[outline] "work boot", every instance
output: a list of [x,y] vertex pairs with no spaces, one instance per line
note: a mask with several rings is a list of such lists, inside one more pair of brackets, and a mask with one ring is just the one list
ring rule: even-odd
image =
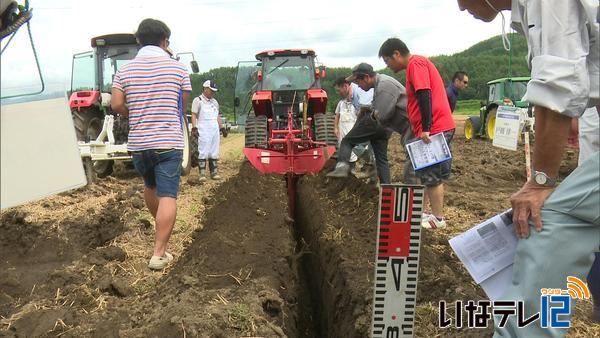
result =
[[372,163],[364,163],[361,169],[361,174],[356,177],[360,178],[364,178],[368,179],[369,183],[371,182],[375,182],[378,180],[378,176],[376,166]]
[[338,164],[337,162],[335,169],[327,174],[326,176],[328,177],[341,178],[348,177],[350,170],[350,165],[347,163],[343,162],[339,162]]
[[218,159],[209,159],[209,166],[211,179],[216,180],[222,179],[221,178],[218,174],[217,170],[218,166],[217,165]]
[[202,183],[206,181],[207,180],[206,175],[206,159],[199,159],[199,181]]
[[350,162],[350,173],[354,176],[356,176],[357,172],[356,171],[356,162]]
[[370,165],[374,165],[375,160],[373,151],[372,150],[369,143],[369,145],[366,146],[364,151],[359,155],[359,159],[361,159],[365,163]]

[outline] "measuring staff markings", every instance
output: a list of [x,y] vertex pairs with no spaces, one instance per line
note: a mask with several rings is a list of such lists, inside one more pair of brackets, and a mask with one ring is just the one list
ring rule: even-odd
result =
[[404,185],[389,185],[385,184],[381,186],[378,226],[378,236],[376,260],[372,328],[372,336],[390,338],[413,337],[417,284],[422,209],[424,192],[422,186]]

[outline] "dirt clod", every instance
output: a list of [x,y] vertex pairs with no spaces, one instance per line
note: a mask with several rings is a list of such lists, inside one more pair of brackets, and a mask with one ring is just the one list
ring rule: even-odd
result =
[[118,247],[114,246],[110,246],[106,247],[97,249],[97,252],[105,259],[109,261],[117,261],[124,262],[127,257],[127,256],[126,252],[122,249]]
[[124,280],[118,278],[105,275],[97,282],[98,288],[103,292],[120,297],[129,297],[132,293],[132,289],[128,286]]

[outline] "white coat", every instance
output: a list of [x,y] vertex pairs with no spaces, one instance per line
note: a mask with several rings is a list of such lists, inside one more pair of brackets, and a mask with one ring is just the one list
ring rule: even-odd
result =
[[191,112],[197,114],[197,125],[199,137],[198,138],[198,143],[199,159],[218,159],[219,157],[220,136],[218,120],[219,114],[219,105],[216,99],[208,99],[203,95],[201,95],[193,100]]
[[[344,100],[344,99],[339,101],[335,111],[335,113],[340,115],[339,120],[339,134],[338,144],[341,144],[341,141],[349,132],[353,127],[357,119],[357,111],[352,101]],[[353,151],[351,154],[350,162],[357,162],[357,156]]]

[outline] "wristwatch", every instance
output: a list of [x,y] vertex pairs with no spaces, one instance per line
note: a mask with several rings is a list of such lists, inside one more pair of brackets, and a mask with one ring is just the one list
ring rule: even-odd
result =
[[548,187],[553,187],[555,186],[557,182],[557,178],[553,178],[549,177],[546,173],[539,171],[535,171],[534,169],[533,174],[533,178],[535,182],[536,183],[541,186]]

